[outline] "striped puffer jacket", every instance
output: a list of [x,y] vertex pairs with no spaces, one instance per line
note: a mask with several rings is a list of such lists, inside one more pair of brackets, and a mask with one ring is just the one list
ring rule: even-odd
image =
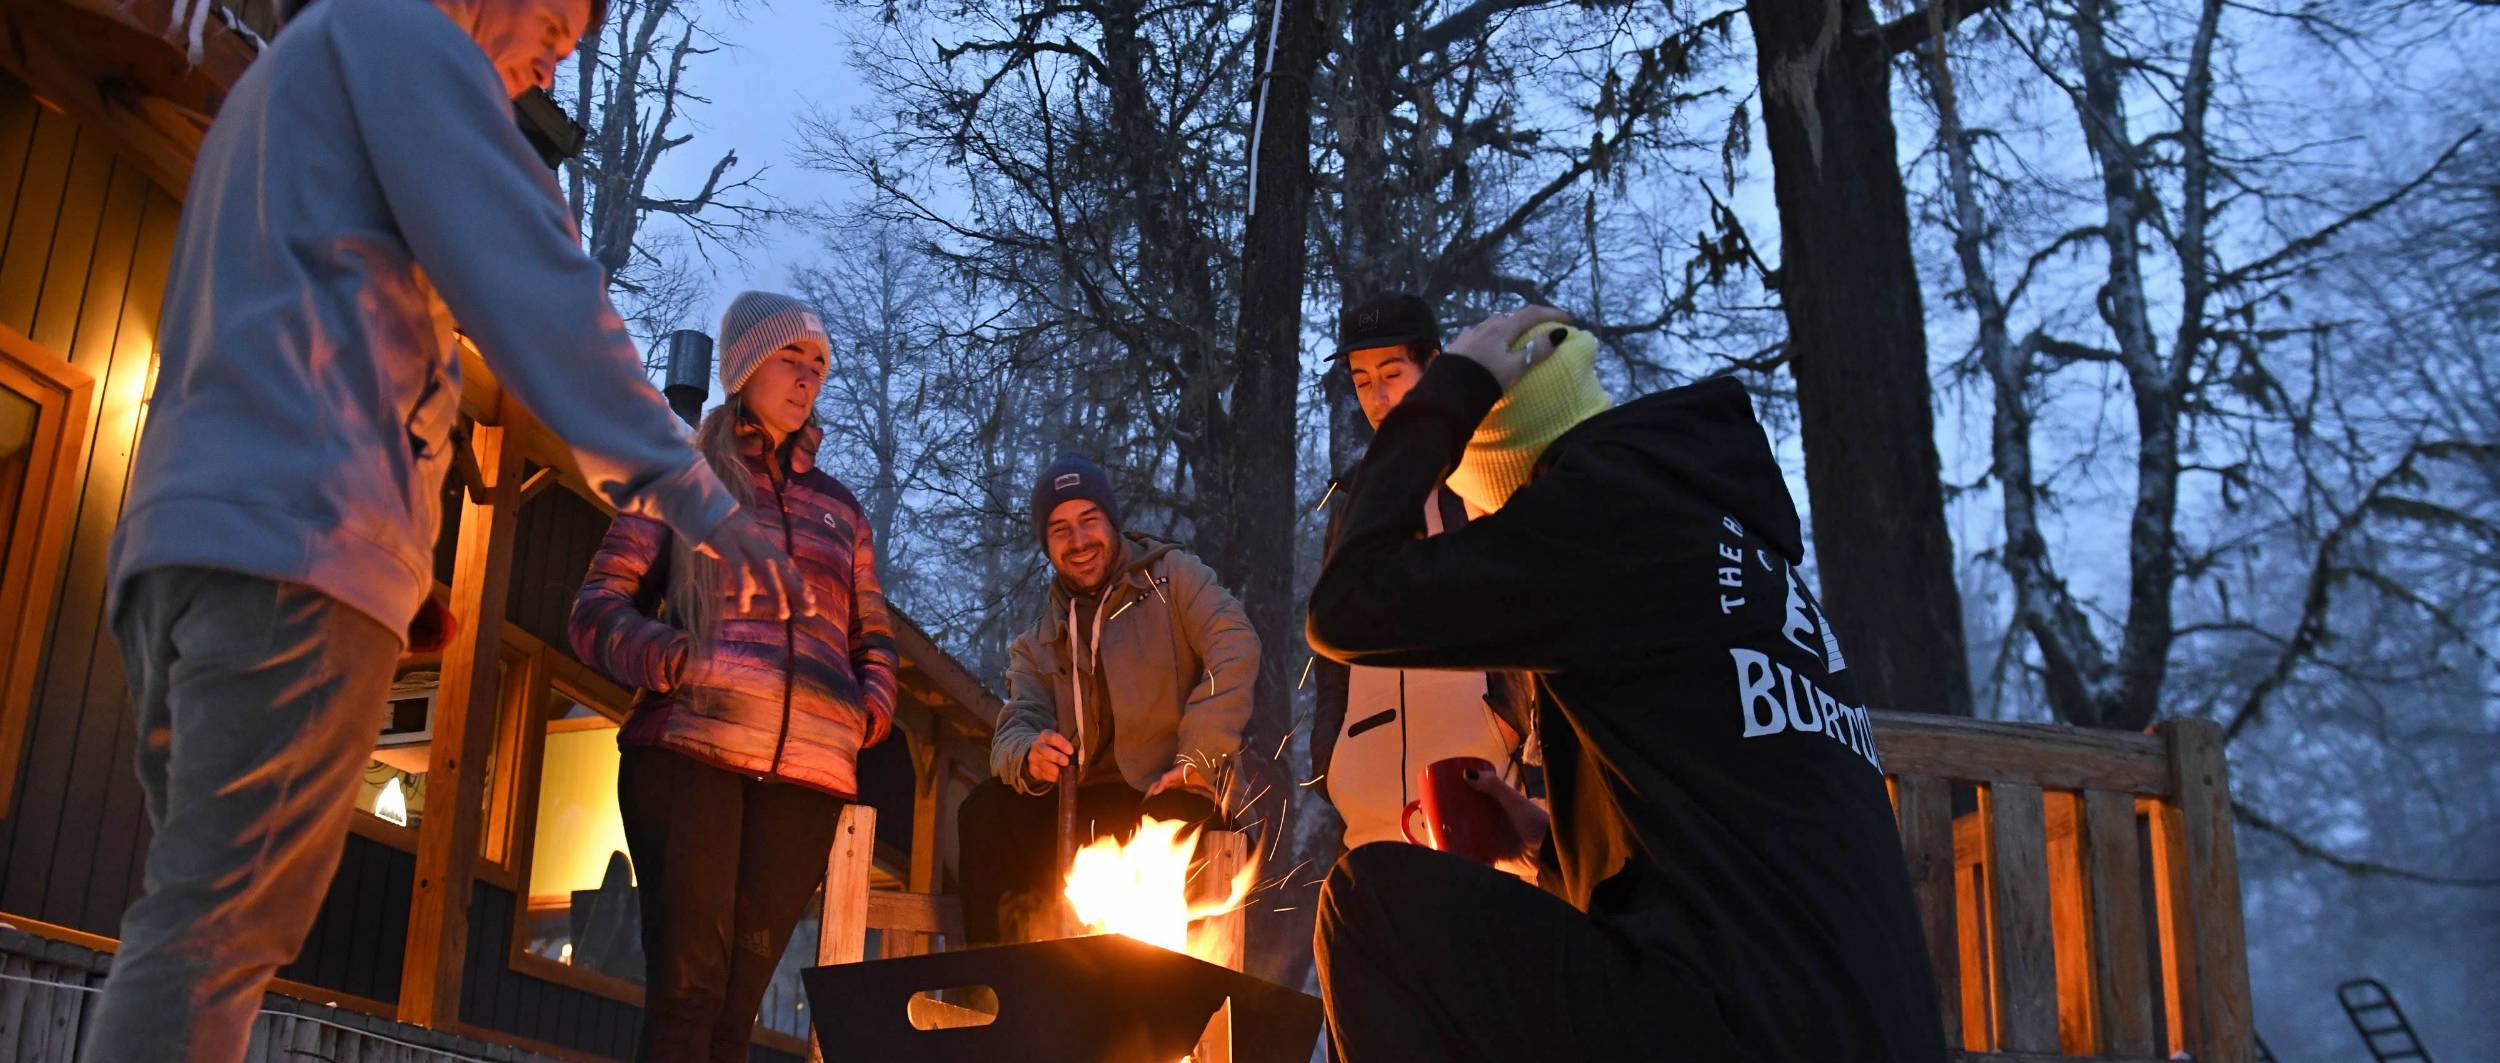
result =
[[[670,531],[658,522],[630,515],[616,517],[595,556],[569,616],[568,637],[580,659],[619,683],[641,691],[620,734],[619,745],[663,747],[740,774],[784,779],[848,797],[856,797],[856,756],[890,731],[896,693],[897,663],[868,523],[855,497],[837,480],[812,466],[818,433],[811,427],[767,459],[760,430],[742,425],[755,501],[733,519],[751,519],[789,552],[816,599],[817,615],[781,620],[761,608],[742,615],[733,600],[723,605],[717,644],[707,653],[695,653],[686,634],[652,617],[665,584]],[[779,483],[769,473],[768,459],[786,470]]]

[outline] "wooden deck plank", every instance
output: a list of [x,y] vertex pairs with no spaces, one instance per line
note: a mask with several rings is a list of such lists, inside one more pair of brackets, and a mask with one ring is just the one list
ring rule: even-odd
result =
[[2149,945],[2134,797],[2106,791],[2086,791],[2082,796],[2089,877],[2087,884],[2094,958],[2093,1000],[2098,1026],[2097,1052],[2149,1057],[2156,1051],[2151,999],[2154,982],[2148,965]]
[[1998,782],[1984,790],[1982,806],[1989,842],[1988,878],[1996,973],[1996,1023],[1999,1046],[2013,1051],[2052,1052],[2058,1050],[2056,977],[2049,907],[2043,804],[2041,789],[2025,783]]

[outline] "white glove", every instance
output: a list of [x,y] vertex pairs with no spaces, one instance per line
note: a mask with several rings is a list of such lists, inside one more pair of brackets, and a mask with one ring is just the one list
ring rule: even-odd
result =
[[1526,344],[1515,350],[1514,345],[1521,336],[1539,325],[1568,323],[1571,319],[1567,313],[1550,307],[1530,306],[1492,316],[1460,333],[1443,347],[1443,353],[1457,355],[1478,363],[1491,373],[1504,390],[1510,388],[1524,373],[1538,352],[1550,352],[1550,345]]

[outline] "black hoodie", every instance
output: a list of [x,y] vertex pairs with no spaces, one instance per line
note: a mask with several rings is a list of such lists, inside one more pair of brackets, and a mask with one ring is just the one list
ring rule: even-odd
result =
[[1442,536],[1422,538],[1421,501],[1455,467],[1467,439],[1502,391],[1488,371],[1464,358],[1440,358],[1382,425],[1361,468],[1365,487],[1311,596],[1308,633],[1315,649],[1346,663],[1408,668],[1519,669],[1536,673],[1553,824],[1548,886],[1648,948],[1677,956],[1714,988],[1730,1027],[1759,1060],[1932,1062],[1946,1058],[1939,1008],[1879,762],[1851,671],[1795,567],[1803,552],[1798,515],[1741,386],[1725,377],[1648,396],[1588,419],[1549,446],[1526,484],[1498,511]]

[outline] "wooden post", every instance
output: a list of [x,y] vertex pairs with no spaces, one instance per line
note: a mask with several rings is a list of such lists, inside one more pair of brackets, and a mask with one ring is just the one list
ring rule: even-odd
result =
[[[911,846],[905,888],[912,893],[931,894],[938,892],[945,830],[947,825],[948,769],[943,753],[948,727],[931,711],[914,712],[914,726],[907,731],[914,770],[915,787]],[[889,956],[925,954],[934,950],[935,935],[914,932],[894,935],[893,943],[883,951]]]
[[[876,812],[872,806],[853,802],[842,807],[833,844],[827,858],[816,958],[817,965],[855,963],[864,960],[868,915],[868,895],[874,856]],[[824,1056],[810,1029],[810,1063],[823,1063]]]
[[443,656],[426,780],[429,801],[420,824],[398,1011],[401,1021],[434,1028],[456,1022],[469,933],[468,916],[480,845],[484,776],[495,738],[500,650],[522,466],[521,448],[512,436],[528,416],[512,403],[499,403],[500,424],[474,425],[470,442],[486,481],[483,501],[463,497],[450,606],[460,628]]
[[[1085,752],[1080,744],[1063,769],[1056,784],[1056,882],[1064,882],[1073,868],[1075,856],[1083,844],[1077,836],[1079,825],[1079,781],[1085,768]],[[1062,901],[1053,910],[1059,913],[1056,922],[1058,936],[1073,937],[1083,933],[1083,926],[1076,916],[1073,906]]]
[[2197,1060],[2218,1063],[2247,1063],[2255,1058],[2245,942],[2226,762],[2219,726],[2201,719],[2172,719],[2156,728],[2169,746],[2171,771],[2175,780],[2179,853],[2174,854],[2184,865],[2189,906],[2193,909],[2192,940],[2179,943],[2179,953],[2195,970],[2193,988],[2182,1001],[2196,1019],[2191,1053]]
[[[1199,849],[1203,862],[1193,889],[1204,894],[1225,892],[1249,858],[1247,836],[1234,831],[1209,831],[1201,840]],[[1246,911],[1237,909],[1205,919],[1204,924],[1214,944],[1213,960],[1235,971],[1242,970],[1245,958]],[[1212,1017],[1191,1058],[1191,1063],[1232,1063],[1231,1009],[1229,1000]]]

